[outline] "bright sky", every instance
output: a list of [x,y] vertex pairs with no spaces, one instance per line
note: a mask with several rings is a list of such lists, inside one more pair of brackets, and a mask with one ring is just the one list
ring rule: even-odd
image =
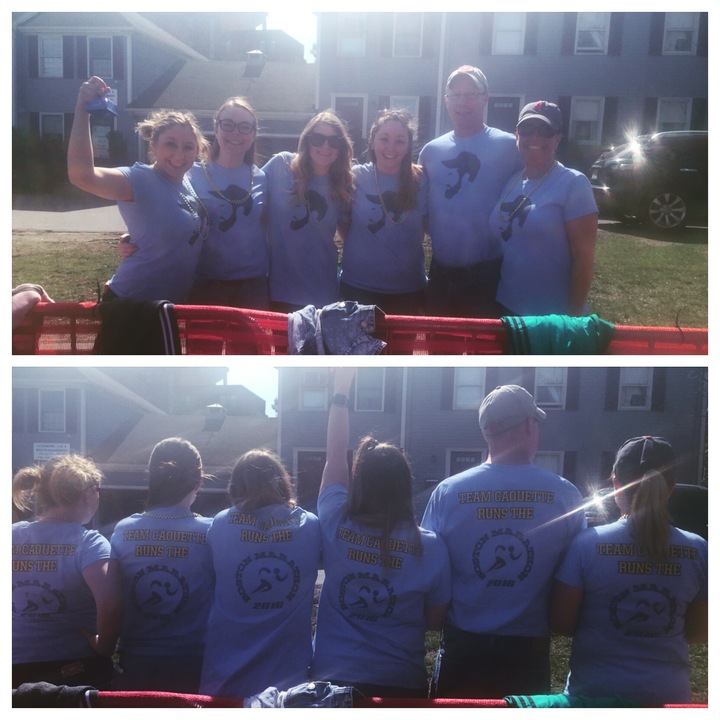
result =
[[238,358],[234,360],[227,358],[230,362],[226,364],[229,369],[227,379],[228,385],[242,385],[266,401],[266,414],[270,417],[276,416],[272,409],[272,405],[278,394],[278,371],[272,362],[271,358]]
[[303,44],[305,48],[305,58],[307,62],[315,62],[315,58],[310,52],[316,40],[317,30],[317,19],[314,13],[306,11],[269,11],[267,18],[267,28],[284,30],[288,34]]

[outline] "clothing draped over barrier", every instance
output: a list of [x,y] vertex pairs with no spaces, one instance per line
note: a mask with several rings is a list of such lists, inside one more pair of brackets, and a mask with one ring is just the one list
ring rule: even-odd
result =
[[508,333],[508,354],[604,354],[613,338],[615,326],[594,314],[587,317],[573,317],[561,315],[533,316],[518,317],[508,316],[500,318]]
[[[145,691],[100,691],[88,686],[75,687],[54,685],[42,682],[25,684],[12,691],[12,708],[86,708],[203,708],[298,707],[421,708],[493,708],[614,707],[638,707],[616,697],[594,698],[583,697],[569,698],[564,695],[509,696],[501,699],[474,699],[452,698],[425,699],[361,697],[351,688],[333,686],[328,683],[307,683],[282,692],[271,686],[262,695],[264,704],[255,704],[261,696],[246,699],[218,697],[202,695]],[[666,705],[662,707],[707,708],[707,704],[688,704],[684,705]]]
[[[190,355],[289,355],[289,314],[265,311],[209,306],[173,305],[173,311],[180,339],[180,352]],[[503,321],[495,319],[451,318],[386,315],[378,311],[374,317],[374,327],[363,340],[372,343],[368,338],[384,343],[382,355],[499,355],[512,353],[510,333]],[[80,303],[39,303],[12,332],[12,348],[15,355],[92,355],[101,323],[96,303]],[[594,321],[592,317],[574,319],[581,329],[574,333],[573,351],[614,355],[708,355],[708,328],[615,326],[604,352],[598,342],[609,334],[605,321]],[[532,335],[541,336],[539,327]],[[581,342],[576,337],[587,335]]]
[[518,695],[508,696],[504,698],[510,707],[515,708],[603,708],[623,708],[638,707],[638,705],[619,696],[597,697],[578,696],[572,697],[562,693],[557,694],[539,695]]
[[319,308],[311,305],[288,315],[288,354],[295,355],[376,355],[383,351],[387,343],[371,336],[376,328],[375,314],[377,308],[372,305],[363,305],[353,301],[342,301]]

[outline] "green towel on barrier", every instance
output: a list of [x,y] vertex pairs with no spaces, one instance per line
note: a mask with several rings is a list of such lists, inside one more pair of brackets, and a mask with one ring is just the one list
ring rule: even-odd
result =
[[558,708],[625,707],[639,707],[634,703],[630,702],[619,696],[599,697],[571,696],[562,693],[547,695],[520,695],[506,696],[504,699],[510,707],[519,708]]
[[576,317],[561,315],[529,316],[503,316],[501,320],[508,334],[508,354],[603,354],[612,339],[615,326],[594,314],[586,317]]

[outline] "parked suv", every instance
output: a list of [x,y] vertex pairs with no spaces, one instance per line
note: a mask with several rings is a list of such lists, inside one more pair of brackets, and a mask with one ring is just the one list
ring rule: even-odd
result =
[[[704,486],[678,483],[675,486],[668,502],[668,509],[674,525],[679,528],[693,532],[707,539],[708,535],[708,489]],[[606,524],[617,520],[620,515],[620,511],[614,499],[612,488],[603,488],[590,497],[585,498],[585,507],[587,523],[589,527]]]
[[614,219],[639,221],[660,230],[678,230],[689,224],[706,224],[708,197],[708,133],[704,131],[669,131],[637,137],[630,142],[604,152],[591,167],[588,173],[601,216]]

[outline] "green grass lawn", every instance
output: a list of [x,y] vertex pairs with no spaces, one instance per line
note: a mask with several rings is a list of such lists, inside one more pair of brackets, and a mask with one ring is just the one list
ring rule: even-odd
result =
[[[602,225],[598,237],[595,272],[589,300],[590,311],[615,324],[663,327],[679,325],[683,327],[708,327],[707,230],[688,230],[677,237],[667,238],[649,237],[641,231],[619,225]],[[73,301],[96,300],[97,287],[111,276],[119,261],[116,249],[117,235],[97,233],[49,233],[13,232],[13,287],[25,281],[42,284],[55,301]]]
[[707,230],[688,229],[678,237],[666,238],[643,236],[642,231],[620,225],[605,225],[609,230],[601,229],[598,236],[595,272],[589,299],[590,309],[602,318],[618,324],[654,326],[708,327],[708,261]]
[[[704,644],[690,645],[690,659],[692,664],[691,677],[692,701],[698,704],[708,704],[708,645]],[[555,635],[551,641],[551,693],[559,693],[563,691],[568,672],[571,646],[571,638]],[[427,632],[426,637],[426,664],[428,673],[432,673],[439,642],[440,632]]]

